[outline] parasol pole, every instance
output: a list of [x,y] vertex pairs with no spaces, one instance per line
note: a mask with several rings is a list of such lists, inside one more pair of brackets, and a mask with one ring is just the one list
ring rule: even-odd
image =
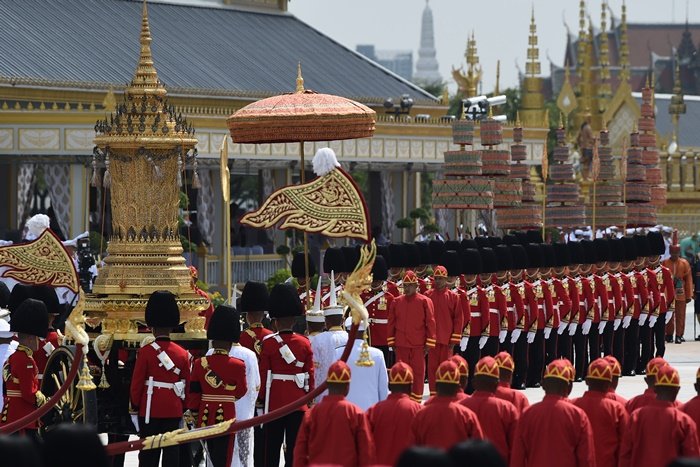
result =
[[[305,283],[307,307],[311,306],[310,288],[309,265],[308,233],[305,230],[303,234],[304,250],[305,278]],[[305,184],[305,156],[304,141],[300,141],[300,161],[301,167],[300,178],[301,184]],[[334,284],[331,284],[331,291],[334,291]]]
[[[623,195],[622,200],[623,205],[626,206],[627,205],[626,198],[626,187],[627,165],[627,136],[623,140],[620,171],[622,182],[622,191]],[[623,235],[626,234],[627,226],[627,211],[625,208],[624,226],[623,231]]]
[[600,169],[600,165],[598,145],[599,144],[598,139],[595,139],[594,144],[593,153],[592,170],[593,186],[592,184],[593,191],[592,200],[593,204],[592,211],[592,231],[593,237],[595,240],[596,232],[596,192],[597,180],[599,176]]
[[546,213],[547,191],[546,183],[548,176],[548,158],[547,139],[545,138],[542,157],[542,162],[541,166],[542,170],[543,187],[542,208],[542,236],[544,239],[546,228]]
[[222,195],[224,204],[224,218],[225,238],[224,261],[224,275],[226,286],[226,293],[227,303],[231,303],[232,287],[231,253],[230,204],[230,171],[228,167],[228,135],[225,135],[220,150],[220,168]]

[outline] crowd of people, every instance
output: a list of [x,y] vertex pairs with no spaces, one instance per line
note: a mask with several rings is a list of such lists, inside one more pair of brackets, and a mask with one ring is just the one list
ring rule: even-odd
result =
[[[679,375],[663,358],[669,328],[693,295],[692,282],[677,264],[680,248],[673,244],[667,266],[659,263],[665,247],[661,233],[548,244],[537,230],[468,240],[379,246],[370,289],[360,295],[370,319],[359,327],[355,342],[348,343],[349,314],[340,297],[344,282],[359,260],[357,247],[329,248],[324,255],[323,270],[330,272],[327,283],[320,277],[315,288],[305,281],[316,273],[312,259],[297,254],[291,268],[297,283],[277,284],[269,291],[264,283],[246,282],[237,308],[221,304],[207,318],[210,350],[196,359],[169,336],[181,321],[175,295],[166,291],[152,293],[144,318],[153,335],[138,351],[129,394],[132,422],[141,437],[172,431],[184,425],[203,428],[229,419],[243,420],[278,410],[306,396],[325,381],[327,389],[288,414],[233,435],[214,438],[204,443],[204,452],[213,466],[278,466],[282,454],[286,465],[484,465],[665,465],[679,457],[700,455],[696,424],[700,418],[700,398],[678,405]],[[40,358],[50,337],[49,299],[36,288],[18,285],[5,294],[11,318],[5,337],[15,348],[5,363],[1,427],[36,409],[46,400],[39,389]],[[140,466],[185,465],[190,462],[180,446],[139,451]],[[619,377],[643,373],[649,389],[628,402],[614,392]],[[542,386],[544,401],[530,406],[521,389]],[[573,383],[585,380],[589,390],[580,399],[568,399]],[[20,430],[36,440],[36,422]],[[339,360],[347,344],[351,347],[347,362]]]

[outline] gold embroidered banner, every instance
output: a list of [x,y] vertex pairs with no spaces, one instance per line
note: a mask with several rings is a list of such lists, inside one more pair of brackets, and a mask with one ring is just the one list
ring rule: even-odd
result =
[[310,233],[320,233],[329,237],[351,237],[369,241],[369,219],[365,201],[362,194],[350,176],[343,169],[338,168],[306,184],[283,187],[272,194],[258,210],[246,214],[241,220],[241,224],[259,228],[271,228],[281,222],[279,229],[293,228]]
[[76,293],[79,293],[79,280],[75,266],[69,254],[58,238],[50,229],[46,229],[36,240],[28,243],[0,247],[0,267],[7,267],[0,277],[11,278],[28,285],[47,285],[53,287],[65,287]]

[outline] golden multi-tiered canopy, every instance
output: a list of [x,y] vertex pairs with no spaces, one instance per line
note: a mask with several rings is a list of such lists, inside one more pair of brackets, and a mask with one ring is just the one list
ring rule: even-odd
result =
[[467,41],[467,48],[465,54],[467,69],[465,73],[462,68],[456,69],[452,68],[452,75],[458,85],[459,93],[465,98],[477,96],[477,89],[482,76],[482,70],[479,64],[479,58],[477,52],[477,46],[474,31]]
[[[95,153],[103,157],[105,164],[104,187],[111,189],[112,230],[104,266],[100,271],[91,294],[86,297],[86,314],[102,319],[103,332],[131,334],[137,332],[137,322],[143,322],[145,306],[151,293],[158,290],[168,290],[177,295],[182,322],[188,322],[188,330],[200,332],[203,318],[196,317],[210,303],[195,292],[184,257],[178,230],[179,181],[186,162],[197,143],[192,126],[167,102],[167,92],[157,75],[151,52],[151,37],[146,3],[144,2],[140,43],[140,55],[135,75],[125,93],[123,103],[117,104],[115,113],[96,123]],[[100,183],[95,175],[92,182]]]

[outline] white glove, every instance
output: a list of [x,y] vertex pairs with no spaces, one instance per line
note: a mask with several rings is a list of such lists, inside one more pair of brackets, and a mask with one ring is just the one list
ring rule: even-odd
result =
[[551,334],[552,328],[550,327],[545,327],[544,332],[544,337],[545,339],[549,339]]
[[648,317],[648,314],[646,313],[641,313],[639,317],[639,325],[642,326],[645,324]]
[[628,316],[623,317],[623,321],[622,324],[624,329],[628,328],[630,326],[632,317],[631,315],[626,315]]
[[592,326],[592,320],[588,319],[586,319],[583,324],[582,327],[582,332],[584,335],[588,335]]
[[504,343],[507,336],[507,330],[502,330],[500,331],[499,332],[499,341],[500,343]]
[[619,318],[615,318],[614,323],[614,330],[617,331],[620,325],[622,320]]
[[481,336],[479,340],[479,349],[483,349],[483,348],[486,344],[489,336]]
[[532,331],[531,331],[527,333],[527,340],[528,344],[532,344],[534,342],[536,333]]
[[569,336],[574,336],[576,333],[578,325],[578,323],[572,322],[569,326]]
[[517,328],[512,331],[511,339],[511,343],[515,344],[518,340],[521,334],[522,330]]
[[390,352],[394,352],[394,348],[393,347],[389,347],[388,349]]
[[603,334],[607,323],[607,321],[600,321],[598,326],[598,330],[599,334]]
[[560,323],[557,332],[560,335],[564,333],[568,326],[568,323],[563,321],[560,321]]
[[659,316],[653,315],[649,317],[649,327],[652,328],[654,327],[657,321],[658,317]]
[[134,414],[130,415],[132,423],[133,424],[135,428],[137,433],[140,432],[139,422],[138,419],[138,415]]
[[460,349],[462,352],[466,351],[466,350],[468,343],[469,338],[465,336],[461,338],[460,343]]
[[668,324],[671,320],[673,316],[673,311],[667,311],[665,317],[665,324]]

